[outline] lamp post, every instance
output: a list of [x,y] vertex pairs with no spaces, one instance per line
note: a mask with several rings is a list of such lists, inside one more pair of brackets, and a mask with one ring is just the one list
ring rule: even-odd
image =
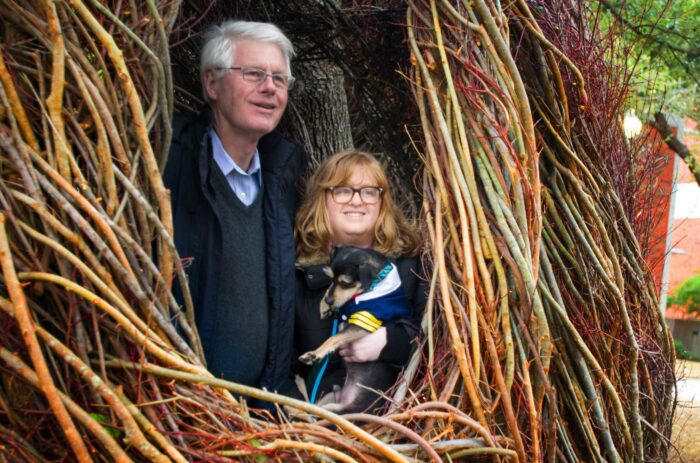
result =
[[636,116],[634,109],[630,109],[624,117],[623,122],[623,128],[626,139],[631,139],[636,137],[641,133],[643,124],[641,120]]

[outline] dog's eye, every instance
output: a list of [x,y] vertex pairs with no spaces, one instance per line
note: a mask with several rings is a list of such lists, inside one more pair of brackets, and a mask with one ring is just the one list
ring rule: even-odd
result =
[[350,286],[354,283],[354,279],[351,276],[347,275],[340,275],[338,278],[338,282],[341,286],[345,287],[349,287]]

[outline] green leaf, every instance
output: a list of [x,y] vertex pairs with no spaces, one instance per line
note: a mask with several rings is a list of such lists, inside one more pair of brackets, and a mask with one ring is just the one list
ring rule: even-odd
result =
[[[253,439],[248,442],[252,447],[258,448],[262,446],[263,445],[260,441],[256,439]],[[263,463],[267,461],[266,455],[260,454],[255,457],[255,461],[258,463]]]
[[121,431],[110,426],[105,424],[110,422],[108,417],[104,415],[96,413],[90,413],[90,417],[102,425],[103,429],[110,435],[115,438],[119,438],[121,435]]
[[699,274],[684,281],[668,298],[668,303],[687,308],[688,313],[696,313],[700,314],[700,274]]

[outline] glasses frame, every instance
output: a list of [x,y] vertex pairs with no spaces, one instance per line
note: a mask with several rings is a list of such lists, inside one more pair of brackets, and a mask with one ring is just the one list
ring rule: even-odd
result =
[[[373,186],[365,186],[357,188],[345,185],[334,187],[328,187],[327,191],[331,193],[331,196],[334,202],[338,204],[346,204],[350,203],[353,199],[356,193],[357,193],[359,197],[363,204],[373,205],[374,204],[378,204],[382,198],[384,192],[384,188]],[[347,188],[353,191],[348,200],[343,202],[337,200],[334,192],[339,188]],[[372,202],[368,202],[363,198],[362,191],[362,190],[366,189],[371,189],[378,190],[379,194],[376,201]]]
[[[292,76],[288,74],[278,73],[269,73],[260,68],[254,67],[244,67],[236,66],[234,67],[218,67],[215,69],[222,71],[239,71],[243,79],[247,82],[254,83],[258,85],[262,84],[270,76],[276,88],[282,89],[291,90],[296,79]],[[261,73],[264,77],[258,80],[252,79],[250,74],[245,74],[249,71],[253,71]],[[286,85],[282,86],[277,85],[276,77],[281,77],[286,81]]]

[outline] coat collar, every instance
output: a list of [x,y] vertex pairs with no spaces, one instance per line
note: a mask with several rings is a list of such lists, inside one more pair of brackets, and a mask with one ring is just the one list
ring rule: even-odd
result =
[[[260,138],[258,145],[258,150],[260,157],[260,165],[265,175],[275,175],[284,172],[295,151],[296,145],[283,136],[278,131],[274,131]],[[210,162],[212,156],[210,148],[211,142],[209,135],[209,131],[213,128],[213,121],[210,109],[208,105],[202,108],[198,117],[198,121],[201,125],[199,131],[201,137],[199,141],[199,174],[204,186],[209,172]]]

